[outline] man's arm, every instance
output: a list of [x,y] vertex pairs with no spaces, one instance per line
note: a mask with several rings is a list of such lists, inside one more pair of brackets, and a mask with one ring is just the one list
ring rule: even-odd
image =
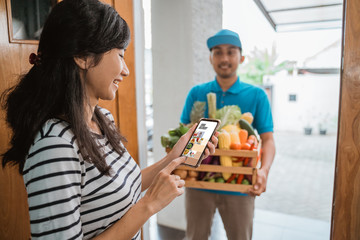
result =
[[261,133],[260,137],[262,141],[262,151],[261,166],[259,170],[258,171],[257,178],[257,182],[252,189],[249,190],[249,192],[255,195],[259,196],[264,192],[266,191],[267,180],[270,169],[275,156],[275,144],[272,132]]
[[269,172],[274,158],[275,156],[275,144],[272,132],[268,132],[260,135],[260,137],[262,141],[262,153],[261,168],[259,169],[262,169],[268,172]]

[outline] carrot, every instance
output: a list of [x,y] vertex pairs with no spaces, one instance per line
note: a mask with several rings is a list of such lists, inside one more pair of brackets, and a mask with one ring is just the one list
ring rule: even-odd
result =
[[243,165],[246,167],[248,164],[250,160],[250,158],[245,158]]
[[242,150],[250,150],[251,146],[252,145],[247,142],[241,145],[241,147]]
[[236,159],[232,161],[235,162],[240,162],[244,160],[246,158],[244,157],[235,157]]
[[258,145],[258,143],[257,139],[255,135],[250,135],[248,139],[248,141],[250,144],[255,143],[254,149],[256,149]]
[[240,142],[234,142],[230,144],[230,149],[239,150],[241,150],[242,144],[241,146]]
[[243,174],[239,174],[238,179],[237,177],[237,182],[235,183],[240,184],[241,184],[242,180],[244,179],[244,175]]
[[[244,161],[244,166],[247,166],[250,160],[250,158],[246,158]],[[250,151],[254,149],[255,145],[255,143],[253,143],[250,148],[249,151],[250,149]]]
[[240,129],[239,133],[240,143],[243,144],[247,142],[248,136],[248,131],[244,129]]
[[232,174],[228,180],[227,179],[226,183],[229,183],[236,178],[236,174]]

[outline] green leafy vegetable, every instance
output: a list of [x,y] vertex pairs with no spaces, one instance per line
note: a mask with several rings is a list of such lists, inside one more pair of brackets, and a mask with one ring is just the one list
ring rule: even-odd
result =
[[192,107],[192,109],[190,115],[190,119],[191,123],[197,123],[200,119],[204,117],[205,109],[206,102],[195,101]]
[[161,143],[163,147],[168,148],[166,147],[171,148],[175,145],[182,135],[186,133],[189,129],[189,128],[184,125],[185,124],[180,123],[178,128],[168,130],[168,134],[165,134],[161,136]]
[[216,111],[216,119],[222,120],[221,121],[220,129],[224,126],[231,124],[235,124],[240,120],[241,116],[241,109],[236,105],[228,105],[230,106],[225,106],[222,108]]

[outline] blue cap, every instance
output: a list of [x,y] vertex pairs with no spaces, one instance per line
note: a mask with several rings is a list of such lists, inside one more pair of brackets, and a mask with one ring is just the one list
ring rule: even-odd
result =
[[224,29],[222,30],[221,30],[207,40],[207,45],[209,49],[209,50],[218,45],[225,44],[230,44],[239,47],[241,50],[242,48],[242,47],[240,39],[238,34],[230,30]]

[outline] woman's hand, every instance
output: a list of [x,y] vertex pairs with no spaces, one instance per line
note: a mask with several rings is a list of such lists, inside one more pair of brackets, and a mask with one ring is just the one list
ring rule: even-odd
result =
[[[194,124],[188,131],[188,132],[181,137],[170,152],[169,152],[168,156],[171,160],[172,159],[179,157],[184,149],[186,145],[190,139],[197,126],[197,124]],[[212,136],[211,141],[208,142],[207,147],[205,151],[203,159],[207,158],[207,157],[215,152],[215,149],[218,143],[218,139],[217,137],[219,134],[219,132],[217,132]]]
[[185,183],[178,175],[172,175],[171,172],[179,165],[185,161],[185,157],[179,157],[170,162],[169,164],[156,175],[142,200],[147,203],[151,210],[152,214],[156,213],[165,207],[176,197],[181,195],[184,191],[183,187]]

